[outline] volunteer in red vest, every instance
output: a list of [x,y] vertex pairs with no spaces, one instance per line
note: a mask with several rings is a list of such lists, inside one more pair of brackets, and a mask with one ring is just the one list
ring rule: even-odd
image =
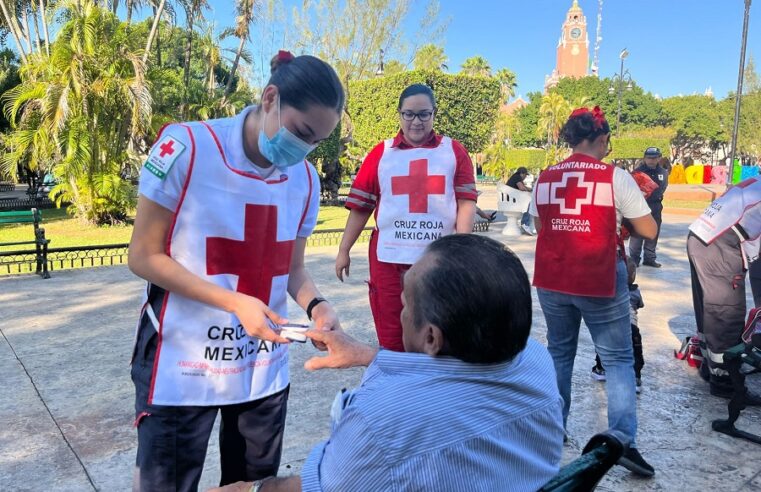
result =
[[[713,202],[691,226],[687,241],[687,250],[691,269],[693,301],[698,331],[702,334],[705,344],[703,348],[704,367],[707,371],[711,395],[729,398],[733,393],[732,386],[723,357],[725,351],[741,343],[741,334],[745,325],[746,307],[745,277],[749,266],[757,264],[761,242],[761,178],[752,177],[734,186],[722,196]],[[745,405],[761,405],[761,396],[747,392]],[[752,277],[751,284],[757,288]]]
[[316,223],[320,196],[318,174],[304,158],[336,128],[344,103],[344,93],[336,73],[328,64],[314,57],[281,52],[273,59],[271,78],[263,91],[260,105],[246,108],[236,117],[169,125],[161,132],[141,172],[137,213],[129,256],[130,269],[148,282],[133,355],[132,378],[136,388],[136,420],[138,447],[135,473],[135,491],[197,490],[214,421],[220,411],[221,485],[275,475],[279,466],[289,386],[287,339],[276,328],[287,321],[286,294],[290,295],[320,329],[340,328],[335,312],[322,297],[304,267],[304,246]]
[[608,427],[617,430],[630,439],[629,448],[618,463],[640,476],[654,476],[654,470],[639,453],[636,444],[637,423],[635,381],[629,307],[628,275],[623,244],[619,237],[622,219],[627,218],[635,232],[646,238],[655,237],[657,227],[642,193],[632,176],[622,169],[600,161],[609,153],[610,128],[599,106],[591,111],[583,107],[573,112],[561,131],[562,138],[573,148],[572,156],[541,173],[534,187],[531,211],[538,231],[534,275],[534,282],[547,325],[548,349],[554,361],[559,389],[564,401],[564,423],[568,418],[571,402],[571,382],[581,320],[587,325],[607,375]]
[[387,349],[404,352],[402,341],[401,310],[402,276],[422,254],[426,246],[436,239],[447,234],[472,232],[477,197],[473,166],[466,149],[456,140],[433,131],[436,107],[433,91],[427,85],[415,84],[404,89],[399,99],[398,110],[401,129],[395,137],[380,143],[367,155],[352,186],[346,205],[350,212],[336,261],[336,273],[341,282],[350,269],[350,251],[374,211],[376,224],[369,247],[370,270],[369,298],[380,346]]

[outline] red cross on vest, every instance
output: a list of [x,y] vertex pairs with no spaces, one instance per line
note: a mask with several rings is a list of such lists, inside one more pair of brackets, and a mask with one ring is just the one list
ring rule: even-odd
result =
[[392,195],[409,195],[409,213],[428,213],[428,195],[441,195],[445,194],[445,183],[446,177],[443,175],[428,176],[428,159],[418,159],[410,162],[409,166],[410,176],[395,176],[391,178]]
[[175,149],[173,148],[174,144],[174,141],[170,139],[166,142],[160,145],[160,149],[161,151],[159,155],[159,157],[164,157],[167,155],[171,155],[174,153]]
[[278,223],[276,206],[247,204],[245,208],[244,237],[243,241],[219,237],[207,237],[206,242],[207,275],[229,274],[238,275],[237,291],[257,298],[265,304],[269,303],[272,286],[272,279],[277,276],[288,274],[294,244],[294,240],[277,242]]
[[563,176],[561,181],[552,184],[550,200],[550,203],[559,205],[561,214],[581,215],[581,206],[592,204],[594,183],[584,181],[584,172],[566,172]]

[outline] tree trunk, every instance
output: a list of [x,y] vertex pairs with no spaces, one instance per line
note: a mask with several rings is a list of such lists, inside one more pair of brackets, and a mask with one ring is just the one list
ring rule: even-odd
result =
[[33,22],[35,29],[35,43],[37,48],[37,52],[41,54],[42,52],[41,44],[40,29],[38,19],[37,10],[35,7],[32,12],[33,18]]
[[46,12],[46,5],[44,4],[44,0],[39,0],[39,5],[42,25],[43,27],[43,31],[45,42],[46,53],[49,57],[50,53],[49,46],[50,45],[48,28]]
[[229,76],[225,90],[224,95],[226,98],[232,91],[232,87],[234,78],[238,67],[242,52],[244,48],[246,39],[243,37],[241,37],[234,61],[232,67],[230,71]]
[[[118,0],[112,0],[111,6],[111,10],[112,12],[115,16],[117,15],[118,5],[119,4]],[[104,0],[104,8],[106,8],[107,7],[106,2],[106,0]]]
[[24,36],[24,40],[26,44],[29,53],[34,53],[31,41],[31,31],[29,25],[27,13],[26,8],[23,8],[22,13],[22,19],[24,26],[25,32],[23,32]]
[[131,20],[134,7],[134,0],[126,0],[126,11],[127,9],[126,18],[126,24],[129,25],[131,24]]
[[187,108],[189,100],[190,67],[191,62],[194,13],[191,9],[187,16],[187,37],[184,64],[184,85],[183,108],[183,115],[187,117]]
[[[142,60],[144,64],[147,63],[148,58],[152,45],[157,34],[161,16],[166,2],[166,0],[161,0],[161,2],[154,12],[154,17],[150,33],[149,34]],[[160,58],[159,60],[159,66],[160,64]]]
[[27,61],[26,53],[21,42],[20,35],[16,29],[15,25],[12,21],[12,18],[7,8],[6,0],[0,0],[0,8],[2,11],[3,16],[16,43],[19,53],[21,60],[26,65]]

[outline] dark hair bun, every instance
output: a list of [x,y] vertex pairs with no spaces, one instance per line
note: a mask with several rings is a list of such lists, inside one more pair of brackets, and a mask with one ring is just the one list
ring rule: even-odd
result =
[[602,122],[596,119],[591,110],[577,115],[572,115],[565,124],[561,130],[560,134],[563,140],[573,147],[585,140],[594,141],[598,136],[610,133],[610,127],[607,121],[603,119]]
[[292,62],[295,58],[293,54],[289,51],[284,50],[280,50],[271,60],[270,65],[271,75],[275,73],[282,66]]
[[316,104],[334,109],[340,114],[343,109],[345,101],[345,94],[341,83],[334,69],[328,64],[318,58],[308,55],[303,55],[296,57],[288,51],[281,50],[271,61],[271,75],[267,85],[274,85],[279,89],[280,103],[304,112],[311,104]]

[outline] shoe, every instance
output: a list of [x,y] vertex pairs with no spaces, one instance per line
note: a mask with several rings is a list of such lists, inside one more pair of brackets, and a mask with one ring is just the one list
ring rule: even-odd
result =
[[591,372],[591,376],[594,380],[603,382],[606,381],[606,376],[605,369],[600,366],[596,365],[592,368]]
[[655,268],[661,268],[662,265],[656,261],[654,260],[645,260],[647,261],[643,261],[642,264],[643,266],[647,266]]
[[638,395],[641,391],[642,387],[641,378],[636,378],[636,383],[635,390]]
[[490,222],[493,222],[497,217],[497,211],[494,211],[489,215],[487,220]]
[[[721,398],[730,399],[734,393],[733,389],[724,385],[710,384],[710,394]],[[761,396],[746,389],[746,395],[743,403],[747,406],[761,406]]]
[[635,474],[644,477],[652,477],[656,474],[654,468],[645,461],[636,448],[629,448],[619,460],[617,463]]
[[522,223],[521,228],[522,230],[525,234],[533,236],[536,233],[532,231],[527,225],[523,224]]

